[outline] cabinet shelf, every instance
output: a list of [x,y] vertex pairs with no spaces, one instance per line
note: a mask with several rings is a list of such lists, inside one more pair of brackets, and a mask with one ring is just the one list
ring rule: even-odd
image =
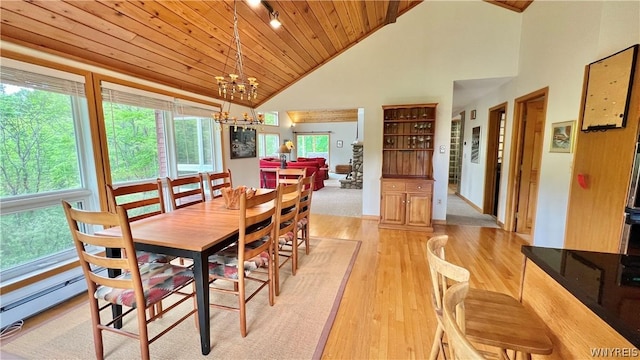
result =
[[415,104],[411,105],[395,105],[383,106],[383,138],[380,221],[379,227],[396,229],[426,231],[433,231],[432,222],[433,171],[432,160],[435,146],[436,104]]

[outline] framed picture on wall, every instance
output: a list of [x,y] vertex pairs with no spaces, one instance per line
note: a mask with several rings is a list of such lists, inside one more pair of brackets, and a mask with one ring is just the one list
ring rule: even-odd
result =
[[554,123],[551,126],[551,139],[550,152],[571,153],[573,145],[574,140],[575,124],[575,119],[574,121],[570,121]]
[[470,116],[471,120],[472,120],[476,119],[476,110],[474,109],[475,110],[471,110]]
[[238,126],[229,126],[230,140],[230,159],[246,158],[257,157],[256,134],[256,130],[252,128],[245,128]]

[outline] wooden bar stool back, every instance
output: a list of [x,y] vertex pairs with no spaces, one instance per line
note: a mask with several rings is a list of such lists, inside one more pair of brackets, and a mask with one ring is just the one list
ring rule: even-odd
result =
[[208,172],[204,174],[205,176],[211,199],[222,196],[221,189],[228,187],[230,188],[234,187],[232,185],[231,170],[227,169],[227,172],[211,173]]
[[[508,358],[507,349],[523,353],[524,358],[529,358],[531,354],[549,355],[553,350],[553,345],[547,334],[548,330],[542,321],[533,313],[529,311],[517,300],[510,295],[487,290],[471,288],[468,292],[465,304],[466,337],[472,342],[499,348],[499,356]],[[448,283],[457,283],[469,278],[467,269],[446,262],[444,248],[448,240],[446,235],[432,237],[427,244],[427,255],[431,272],[432,281],[434,292],[434,306],[438,320],[438,325],[431,351],[430,358],[435,360],[443,349],[444,324],[442,318],[442,306]],[[444,267],[445,262],[450,265]]]
[[[296,237],[297,229],[297,223],[300,201],[300,193],[301,183],[287,185],[282,183],[278,185],[278,193],[276,215],[276,241],[275,262],[276,266],[275,273],[275,295],[280,295],[279,282],[280,270],[290,259],[292,264],[292,275],[295,275],[298,263],[298,242]],[[283,260],[279,260],[282,256]]]
[[454,360],[482,360],[486,359],[469,341],[466,337],[465,332],[465,318],[464,301],[469,290],[469,282],[460,282],[449,287],[444,295],[443,314],[444,329],[448,337],[450,358]]

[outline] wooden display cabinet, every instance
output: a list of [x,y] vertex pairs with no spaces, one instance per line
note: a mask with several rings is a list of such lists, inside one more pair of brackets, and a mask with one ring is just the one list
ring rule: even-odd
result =
[[380,228],[388,228],[414,230],[433,231],[432,219],[433,171],[432,161],[434,145],[436,104],[426,104],[400,105],[383,106],[384,119],[383,124],[383,159],[382,163]]

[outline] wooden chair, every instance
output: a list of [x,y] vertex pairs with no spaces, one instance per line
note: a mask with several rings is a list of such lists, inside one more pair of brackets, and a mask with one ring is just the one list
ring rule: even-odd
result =
[[446,292],[444,296],[443,311],[443,318],[444,328],[448,338],[450,358],[454,360],[482,360],[487,359],[469,341],[466,337],[465,332],[464,301],[469,290],[469,282],[461,282],[451,286]]
[[211,199],[222,196],[220,190],[226,187],[233,188],[232,183],[231,171],[228,168],[226,172],[214,173],[205,173],[205,176]]
[[205,197],[202,174],[201,174],[173,179],[167,177],[169,192],[173,208],[175,210],[198,203],[205,202]]
[[306,168],[287,168],[283,169],[278,167],[276,170],[276,176],[277,184],[294,184],[299,182],[306,174]]
[[[274,254],[276,267],[275,270],[275,295],[279,295],[280,291],[279,287],[280,270],[290,259],[292,264],[292,274],[295,276],[298,262],[298,242],[296,237],[297,227],[297,220],[300,202],[300,195],[301,183],[287,185],[285,184],[279,184],[276,211],[276,250]],[[285,260],[280,261],[281,255]]]
[[[210,289],[216,292],[235,295],[238,300],[238,307],[224,305],[211,302],[212,307],[230,310],[239,311],[240,319],[240,330],[242,337],[246,337],[246,303],[266,286],[269,293],[269,303],[272,307],[274,303],[274,285],[275,273],[274,250],[276,207],[278,195],[278,190],[256,195],[247,200],[246,194],[242,194],[240,199],[239,234],[237,243],[209,257],[209,274],[211,282]],[[259,282],[259,286],[247,296],[244,283],[248,280]],[[267,268],[266,278],[251,275],[259,268]],[[225,280],[232,283],[233,288],[223,287],[224,281],[217,280]],[[243,264],[243,270],[238,269],[239,264]]]
[[[469,340],[478,343],[499,348],[499,356],[508,358],[506,349],[522,352],[526,359],[532,354],[549,355],[553,349],[553,345],[547,334],[547,328],[536,315],[526,310],[522,304],[509,295],[487,290],[475,289],[470,289],[467,296],[465,313],[466,317],[466,335]],[[469,271],[446,261],[444,248],[448,240],[446,235],[432,237],[427,243],[427,256],[430,268],[433,290],[434,308],[438,322],[438,326],[434,338],[430,358],[435,360],[443,349],[444,325],[442,315],[444,295],[447,291],[450,282],[456,283],[469,281]]]
[[309,243],[309,224],[311,204],[314,187],[315,174],[312,175],[301,180],[300,199],[299,211],[297,221],[296,238],[298,242],[297,247],[299,248],[303,243],[305,246],[305,252],[308,256],[310,250]]
[[[154,182],[119,186],[115,188],[109,184],[106,185],[108,198],[107,198],[109,211],[115,213],[118,206],[121,206],[127,213],[128,218],[130,222],[139,220],[160,214],[165,212],[164,200],[161,180],[158,179]],[[136,257],[139,263],[168,263],[176,257],[150,252],[137,250]],[[150,308],[150,317],[154,317],[156,310],[159,314],[162,310],[162,302],[158,302],[155,306]]]
[[[148,324],[189,299],[194,299],[195,292],[185,292],[185,286],[193,282],[193,273],[187,268],[164,263],[145,263],[139,266],[138,262],[134,257],[113,258],[85,249],[87,245],[102,248],[122,248],[128,253],[134,253],[134,244],[126,211],[122,206],[116,207],[115,212],[93,212],[73,209],[69,203],[62,201],[63,207],[88,287],[95,351],[96,357],[103,360],[104,354],[102,331],[108,331],[134,338],[139,340],[142,359],[149,359],[149,345],[158,339],[168,331],[197,312],[195,308],[171,324],[161,323],[168,326],[149,340]],[[171,295],[178,295],[179,299],[173,304],[155,316],[147,318],[145,310]],[[109,227],[118,225],[122,231],[122,237],[100,236],[93,235],[90,231],[95,226]],[[100,312],[110,309],[113,305],[130,307],[127,311],[109,321],[101,320]],[[135,311],[137,318],[137,333],[114,326],[114,324],[121,324],[124,317]],[[106,268],[121,272],[120,276],[108,277],[102,269]]]

